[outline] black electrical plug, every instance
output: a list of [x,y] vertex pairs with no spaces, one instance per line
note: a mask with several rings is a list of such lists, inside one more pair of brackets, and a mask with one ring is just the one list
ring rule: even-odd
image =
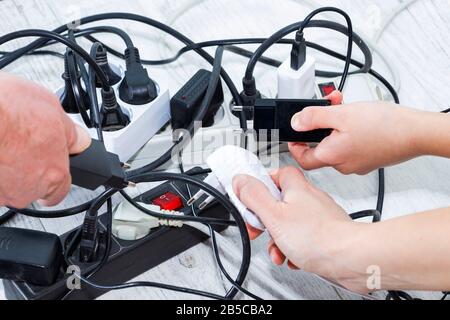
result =
[[71,156],[70,159],[70,170],[73,184],[80,187],[91,190],[95,190],[102,186],[118,189],[124,189],[130,185],[126,178],[122,163],[117,155],[107,151],[105,146],[102,142],[93,139],[89,148],[80,154]]
[[[89,97],[87,93],[81,85],[81,76],[79,71],[74,61],[75,57],[72,52],[68,50],[64,57],[64,73],[62,74],[62,78],[64,81],[64,90],[60,98],[61,104],[66,113],[72,114],[76,114],[80,113],[79,104],[80,103],[84,105],[80,107],[84,107],[87,111],[89,109],[90,101]],[[69,61],[70,58],[73,61]]]
[[[111,67],[108,61],[107,50],[101,45],[100,44],[97,48],[95,59],[96,62],[103,71],[107,77],[109,82],[109,86],[114,86],[122,80],[121,76],[114,72]],[[97,76],[96,79],[96,86],[99,88],[103,86]]]
[[291,68],[296,71],[297,71],[305,64],[306,60],[306,52],[307,48],[306,43],[303,32],[299,31],[297,31],[295,39],[292,47],[291,54]]
[[120,130],[124,128],[129,125],[130,119],[122,110],[119,104],[118,104],[114,90],[110,89],[108,92],[102,89],[101,93],[102,97],[102,105],[101,109],[102,121],[102,130],[108,132],[112,132]]
[[121,100],[132,105],[143,105],[152,102],[158,95],[156,84],[149,76],[147,71],[143,66],[141,62],[139,51],[136,47],[126,48],[125,54],[126,68],[125,77],[119,87],[119,95]]
[[88,212],[85,217],[82,227],[81,239],[80,244],[79,258],[81,262],[85,263],[89,263],[95,260],[96,252],[97,254],[99,230],[98,225],[98,219],[97,215],[93,215]]
[[[244,89],[242,93],[240,94],[242,102],[242,105],[246,107],[253,107],[255,104],[256,100],[263,98],[259,90],[257,90],[256,85],[256,81],[254,77],[250,80],[249,80],[245,78],[243,80],[243,87]],[[246,108],[243,112],[245,113],[245,117],[248,121],[253,119],[253,113],[249,112]],[[239,116],[238,112],[237,112],[232,111],[233,115],[239,117]]]

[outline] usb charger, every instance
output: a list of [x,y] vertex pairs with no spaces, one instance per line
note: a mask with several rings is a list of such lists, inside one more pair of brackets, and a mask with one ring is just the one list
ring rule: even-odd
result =
[[306,132],[298,132],[293,129],[291,125],[291,121],[294,115],[302,111],[308,107],[326,107],[331,105],[330,100],[304,99],[261,99],[256,101],[254,107],[236,107],[234,111],[249,112],[253,114],[253,127],[258,141],[272,141],[278,139],[279,142],[319,143],[331,134],[332,129],[323,129]]

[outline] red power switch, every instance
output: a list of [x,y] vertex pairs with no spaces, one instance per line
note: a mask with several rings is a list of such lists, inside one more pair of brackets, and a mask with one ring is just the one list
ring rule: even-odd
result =
[[183,203],[181,198],[173,193],[169,192],[167,192],[159,197],[153,200],[152,199],[153,204],[159,206],[161,209],[166,210],[172,211],[180,209],[183,207]]
[[337,89],[334,83],[332,82],[328,82],[330,83],[325,83],[319,84],[319,88],[321,93],[324,98],[329,95]]

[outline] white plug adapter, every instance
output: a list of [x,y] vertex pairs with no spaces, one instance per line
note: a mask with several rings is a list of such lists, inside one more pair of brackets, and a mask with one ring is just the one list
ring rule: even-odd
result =
[[259,180],[267,187],[274,198],[281,201],[281,193],[266,170],[257,156],[249,151],[239,147],[233,146],[224,146],[217,150],[207,159],[207,163],[215,176],[234,204],[246,222],[256,229],[263,231],[266,229],[264,225],[257,216],[246,207],[238,198],[233,189],[233,178],[238,175],[242,174],[251,176]]
[[295,70],[291,68],[291,59],[287,59],[278,69],[278,99],[313,99],[315,96],[315,67],[316,61],[314,57],[307,55],[305,62],[299,70]]
[[[141,211],[128,202],[126,201],[121,203],[114,209],[113,216],[112,231],[115,237],[122,240],[129,241],[133,241],[141,239],[147,236],[151,230],[161,226],[176,227],[180,228],[183,227],[183,222],[179,221],[155,218]],[[172,211],[163,210],[158,206],[139,203],[139,205],[155,213],[182,216],[183,213]]]
[[[109,152],[117,154],[122,162],[127,162],[150,140],[170,121],[170,97],[168,84],[158,78],[157,88],[158,90],[158,97],[150,103],[143,105],[130,105],[119,99],[119,83],[113,86],[118,102],[121,107],[123,112],[130,118],[130,124],[124,128],[120,130],[112,132],[103,132],[105,146]],[[69,114],[69,116],[74,122],[87,130],[93,138],[98,138],[96,129],[92,128],[87,128],[80,114]],[[124,67],[110,63],[110,65],[114,72],[121,75],[122,79],[125,75]],[[56,91],[56,95],[60,97],[65,88],[63,87]],[[100,88],[97,93],[100,98]]]

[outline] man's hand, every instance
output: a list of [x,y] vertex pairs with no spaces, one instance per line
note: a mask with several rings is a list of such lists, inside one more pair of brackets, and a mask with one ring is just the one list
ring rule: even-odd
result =
[[[272,197],[268,189],[260,181],[248,176],[239,176],[234,179],[234,190],[241,201],[253,212],[259,216],[273,240],[269,243],[268,250],[273,263],[280,266],[288,259],[290,268],[299,268],[308,272],[317,274],[345,285],[343,278],[347,280],[352,277],[352,273],[338,263],[338,258],[341,254],[345,244],[350,240],[356,225],[339,205],[330,197],[310,184],[299,169],[293,167],[289,167],[276,171],[272,177],[282,192],[283,198],[281,202]],[[250,238],[255,239],[261,233],[249,227]],[[356,288],[360,291],[364,291],[364,288]]]
[[0,72],[0,204],[16,208],[24,208],[34,201],[39,200],[42,205],[53,206],[61,202],[70,190],[71,184],[71,178],[69,168],[69,155],[81,153],[90,146],[91,140],[89,136],[82,128],[75,126],[64,112],[56,96],[36,84]]
[[[333,133],[319,144],[315,149],[301,144],[290,144],[290,150],[293,156],[304,169],[309,170],[330,166],[345,174],[350,174],[354,173],[363,175],[379,168],[394,165],[421,155],[422,151],[419,142],[423,137],[423,133],[417,129],[427,113],[387,103],[369,102],[335,106],[330,108],[307,108],[292,118],[292,127],[297,131],[301,132],[329,128],[334,129]],[[343,96],[337,91],[330,96],[333,104],[340,104]]]

